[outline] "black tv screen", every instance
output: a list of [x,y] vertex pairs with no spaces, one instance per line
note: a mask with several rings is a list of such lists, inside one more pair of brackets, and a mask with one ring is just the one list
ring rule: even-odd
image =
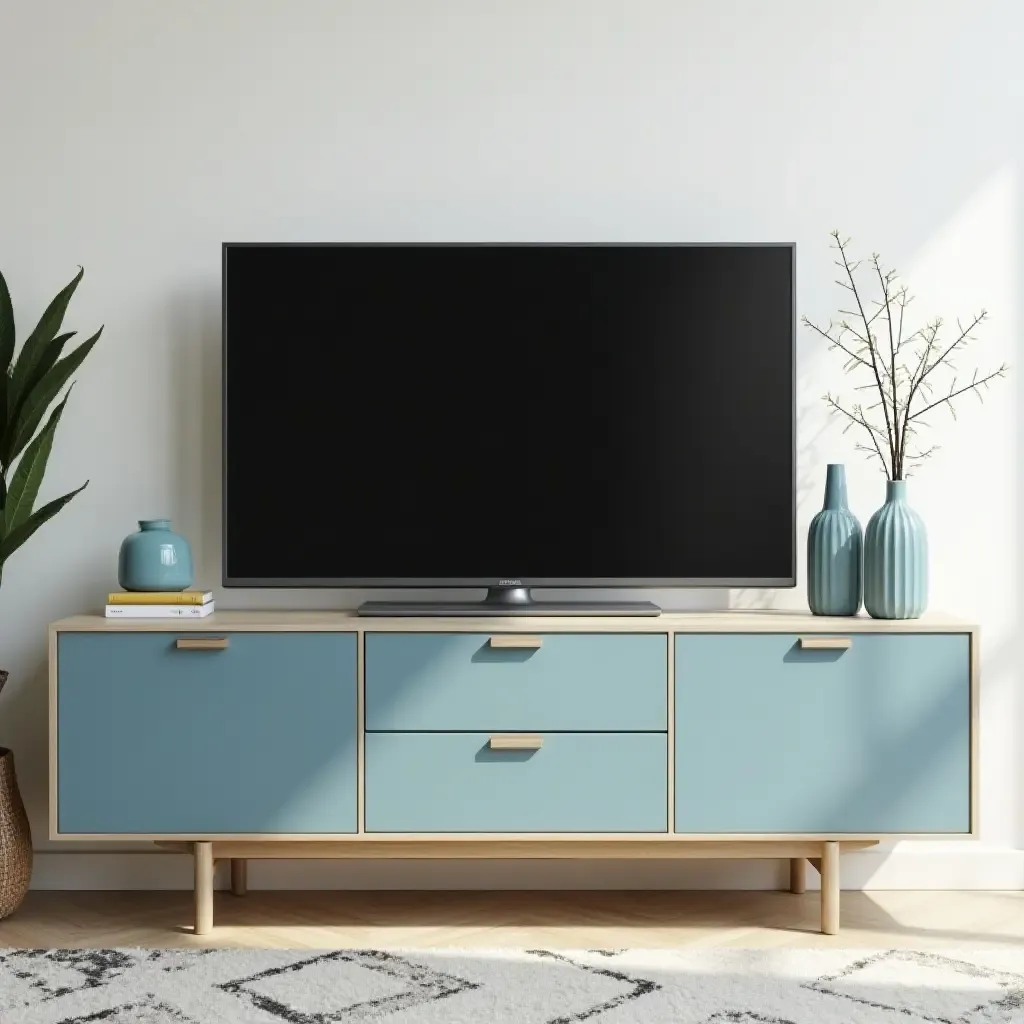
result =
[[788,586],[795,581],[794,488],[794,246],[789,245],[575,245],[225,244],[223,253],[224,405],[224,584],[231,586],[493,586],[510,579],[527,586]]

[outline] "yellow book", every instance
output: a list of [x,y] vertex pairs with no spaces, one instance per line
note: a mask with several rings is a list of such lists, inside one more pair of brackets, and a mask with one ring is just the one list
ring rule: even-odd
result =
[[108,594],[107,603],[117,605],[162,605],[175,604],[204,605],[213,600],[213,593],[209,591],[186,590],[179,592],[112,592]]

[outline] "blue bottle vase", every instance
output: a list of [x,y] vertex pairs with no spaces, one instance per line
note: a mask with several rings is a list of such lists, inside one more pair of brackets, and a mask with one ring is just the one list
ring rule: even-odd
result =
[[886,619],[913,619],[921,616],[927,607],[928,571],[927,535],[924,520],[906,503],[906,480],[889,480],[887,484],[885,504],[869,519],[865,537],[864,586],[865,608],[872,617]]
[[827,469],[823,508],[812,520],[808,531],[807,546],[808,601],[812,614],[832,616],[853,616],[860,610],[862,587],[862,531],[859,521],[848,508],[845,468],[843,464],[828,464]]
[[193,565],[190,547],[186,539],[172,532],[170,519],[139,520],[139,531],[126,537],[119,549],[118,580],[121,587],[128,591],[183,591],[193,583]]

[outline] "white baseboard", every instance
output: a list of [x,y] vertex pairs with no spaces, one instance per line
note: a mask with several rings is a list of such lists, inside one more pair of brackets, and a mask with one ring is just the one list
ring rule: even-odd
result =
[[[771,890],[788,886],[788,864],[780,861],[545,861],[507,860],[503,861],[257,860],[249,862],[249,888],[279,890],[552,889],[626,889]],[[963,844],[953,849],[904,847],[893,850],[867,850],[843,856],[841,868],[842,887],[848,890],[1024,890],[1024,850]],[[191,889],[192,863],[190,856],[157,851],[96,852],[37,851],[31,887],[46,890],[134,890]],[[808,888],[818,887],[817,872],[807,870]],[[227,884],[224,865],[218,867],[219,886]]]

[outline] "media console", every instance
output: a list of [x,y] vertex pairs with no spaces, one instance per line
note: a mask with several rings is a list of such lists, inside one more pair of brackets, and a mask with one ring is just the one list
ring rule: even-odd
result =
[[189,622],[72,617],[50,626],[50,838],[151,841],[194,852],[197,935],[213,928],[213,864],[230,859],[233,891],[243,893],[250,858],[781,858],[790,860],[792,891],[803,892],[806,862],[821,872],[821,928],[830,935],[839,929],[839,855],[894,837],[974,836],[977,832],[978,630],[973,626],[934,618],[894,621],[763,612],[664,614],[659,617],[362,618],[347,612],[237,612]]

